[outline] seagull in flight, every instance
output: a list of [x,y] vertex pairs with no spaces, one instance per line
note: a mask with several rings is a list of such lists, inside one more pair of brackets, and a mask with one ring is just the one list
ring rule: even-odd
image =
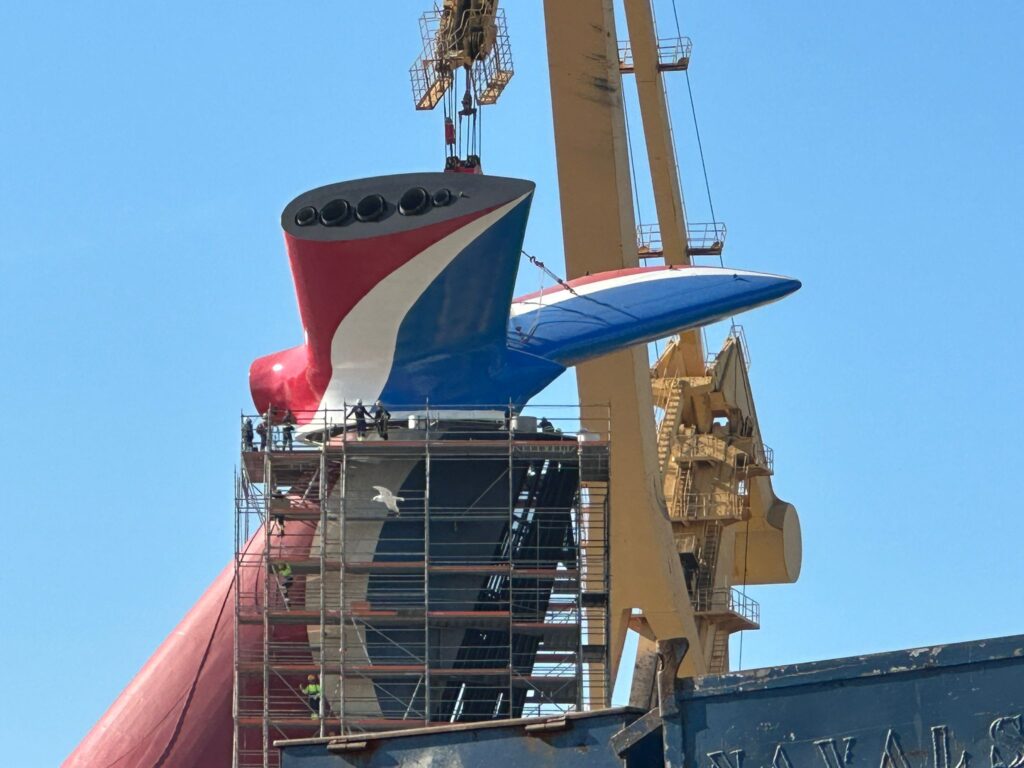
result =
[[386,508],[397,516],[401,514],[398,506],[398,502],[404,502],[405,498],[396,496],[390,490],[385,487],[379,486],[372,486],[379,493],[371,499],[372,501],[384,504]]

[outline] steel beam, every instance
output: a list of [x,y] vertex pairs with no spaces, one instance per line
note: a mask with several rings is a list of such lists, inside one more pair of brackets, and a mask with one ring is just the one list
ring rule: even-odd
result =
[[[634,77],[637,89],[657,216],[665,262],[671,265],[686,265],[692,263],[687,237],[687,219],[678,171],[663,76],[659,70],[658,42],[650,0],[623,0],[634,64]],[[678,348],[687,376],[703,375],[704,353],[699,330],[694,330],[681,334],[681,343]]]
[[[569,277],[638,265],[627,145],[612,0],[545,0],[545,16],[566,266]],[[612,416],[611,485],[611,631],[610,666],[614,680],[632,608],[641,608],[655,635],[664,638],[687,637],[696,642],[696,624],[661,494],[649,371],[646,347],[638,346],[577,367],[579,395],[583,403],[610,403]],[[687,656],[686,673],[703,673],[702,653]]]

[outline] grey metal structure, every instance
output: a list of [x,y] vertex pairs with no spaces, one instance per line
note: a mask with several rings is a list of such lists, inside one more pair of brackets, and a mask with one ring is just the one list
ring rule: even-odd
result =
[[1014,768],[1024,764],[1024,635],[687,679],[676,682],[673,700],[662,705],[673,714],[625,708],[553,718],[514,721],[484,726],[461,726],[339,739],[313,739],[281,743],[283,768],[368,768],[415,765],[588,767],[679,766],[706,768]]
[[[345,414],[323,414],[323,430],[286,448],[282,424],[270,424],[266,450],[243,450],[236,490],[236,552],[235,767],[277,765],[276,739],[557,715],[607,707],[610,695],[608,655],[608,434],[580,430],[581,417],[594,425],[600,418],[553,408],[538,425],[543,408],[506,418],[448,421],[424,406],[417,415],[381,434],[369,428],[364,436]],[[308,678],[323,691],[319,697],[305,693]]]

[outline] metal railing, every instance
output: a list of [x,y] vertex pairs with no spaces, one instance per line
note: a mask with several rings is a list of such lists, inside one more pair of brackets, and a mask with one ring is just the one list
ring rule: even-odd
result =
[[[661,38],[657,42],[658,65],[658,71],[669,71],[684,70],[688,68],[692,50],[692,42],[690,38],[685,36]],[[619,69],[624,73],[631,73],[635,71],[635,67],[632,46],[630,40],[626,40],[618,42]]]
[[718,435],[712,434],[695,433],[688,435],[676,437],[674,453],[678,454],[679,458],[685,460],[705,460],[731,463],[734,456],[730,453],[728,442]]
[[[727,343],[731,341],[738,344],[746,367],[749,371],[752,362],[749,352],[749,346],[746,339],[745,330],[742,325],[733,322],[730,326],[730,330],[723,344],[723,352]],[[705,365],[709,372],[713,368],[722,352],[709,354],[705,360]]]
[[[720,255],[723,249],[727,231],[726,225],[721,222],[708,222],[704,223],[687,223],[688,248],[692,257]],[[638,253],[641,259],[660,258],[664,256],[664,248],[659,224],[639,224],[636,229]]]
[[730,326],[730,330],[727,339],[731,339],[740,346],[740,350],[746,367],[749,370],[751,366],[751,360],[749,352],[749,346],[743,325],[732,322]]
[[750,455],[754,464],[764,469],[770,474],[774,474],[774,452],[772,448],[758,439],[751,437],[751,450]]
[[477,98],[480,105],[489,105],[495,103],[514,74],[510,42],[503,8],[498,8],[495,15],[495,38],[491,49],[487,56],[478,63],[477,70],[474,74],[474,83],[483,83],[483,86],[478,88]]
[[730,432],[722,434],[697,433],[675,436],[674,441],[669,447],[673,456],[682,461],[708,461],[725,463],[737,469],[749,469],[750,465],[763,469],[769,474],[774,473],[774,450],[752,434],[737,434]]
[[[454,83],[454,72],[468,62],[463,51],[451,51],[445,41],[453,32],[445,27],[446,10],[434,9],[423,14],[420,21],[422,52],[409,70],[414,102],[417,110],[434,109]],[[472,73],[471,81],[476,91],[477,102],[481,105],[494,104],[514,74],[510,41],[503,9],[497,8],[491,27],[492,40],[486,54],[471,63]],[[485,16],[476,10],[463,15],[464,26],[487,26]]]
[[721,253],[724,246],[727,231],[725,223],[719,222],[707,222],[705,223],[688,223],[687,228],[688,246],[692,255],[717,255]]
[[670,509],[670,518],[687,522],[714,521],[736,521],[744,519],[746,511],[744,497],[728,492],[712,492],[708,493],[682,493],[674,495]]
[[[442,438],[449,439],[518,441],[535,439],[550,440],[569,437],[583,443],[610,439],[610,415],[608,406],[555,405],[528,405],[520,410],[509,404],[383,404],[387,415],[382,419],[375,418],[373,404],[364,404],[364,415],[359,415],[357,404],[344,402],[341,409],[291,410],[271,406],[265,414],[242,413],[241,418],[241,440],[243,452],[258,452],[267,448],[273,451],[320,451],[325,438],[330,445],[349,442],[410,441],[424,442]],[[247,420],[252,427],[251,442],[247,436]]]
[[758,602],[734,587],[719,587],[715,588],[699,588],[693,597],[695,613],[714,614],[729,613],[739,617],[752,624],[759,625],[760,621],[760,607]]

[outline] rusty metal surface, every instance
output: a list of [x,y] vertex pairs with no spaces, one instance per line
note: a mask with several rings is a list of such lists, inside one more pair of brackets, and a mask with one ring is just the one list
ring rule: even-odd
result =
[[682,680],[675,691],[678,713],[656,724],[657,709],[647,714],[628,708],[572,716],[547,728],[525,721],[454,726],[447,728],[329,740],[311,740],[284,745],[282,768],[375,768],[379,766],[533,767],[546,766],[593,768],[674,765],[701,768],[1020,768],[1024,765],[1024,635]]
[[[638,266],[631,178],[612,0],[545,0],[544,9],[562,224],[567,277],[573,278],[596,272]],[[666,638],[685,636],[697,644],[699,635],[659,488],[660,479],[647,350],[636,346],[576,367],[580,402],[610,404],[616,447],[611,459],[611,535],[615,545],[611,552],[610,637],[611,675],[614,679],[632,610],[640,607],[656,636]],[[690,653],[683,665],[684,674],[705,672],[701,653]]]
[[531,766],[557,766],[561,768],[600,768],[623,765],[610,746],[611,737],[643,713],[621,707],[597,713],[565,717],[565,727],[546,729],[534,727],[541,721],[510,721],[465,727],[422,729],[410,734],[375,735],[346,740],[357,744],[355,749],[344,749],[345,743],[314,740],[284,746],[281,768],[369,768],[407,766],[419,768],[466,768],[474,766],[527,768]]
[[684,681],[678,689],[686,765],[704,768],[969,768],[1013,768],[1024,764],[1021,714],[1024,710],[1024,636],[1002,638],[771,668]]

